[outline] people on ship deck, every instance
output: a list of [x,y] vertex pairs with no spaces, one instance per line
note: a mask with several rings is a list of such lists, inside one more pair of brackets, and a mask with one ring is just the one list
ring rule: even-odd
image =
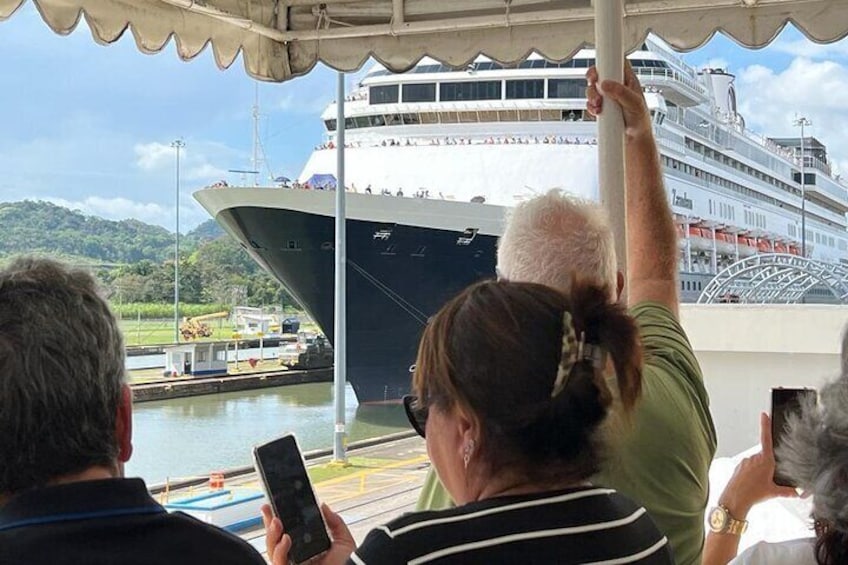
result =
[[[448,302],[430,321],[421,340],[413,378],[414,398],[404,399],[411,423],[426,440],[429,457],[451,496],[459,503],[456,508],[407,514],[371,531],[358,548],[342,519],[325,506],[324,512],[333,542],[331,549],[316,562],[326,565],[346,563],[388,565],[436,561],[440,563],[619,563],[672,564],[668,542],[642,507],[610,488],[591,485],[587,480],[598,471],[605,444],[603,425],[615,397],[627,414],[638,400],[642,382],[638,327],[624,307],[609,300],[610,288],[576,281],[567,294],[540,284],[485,280],[470,287]],[[263,510],[268,551],[276,565],[286,565],[292,541],[267,506]]]
[[[626,181],[628,258],[627,302],[639,328],[644,353],[642,394],[631,417],[617,422],[610,428],[615,437],[601,471],[592,479],[593,484],[612,487],[645,507],[669,541],[677,564],[700,564],[704,541],[704,512],[708,499],[709,467],[716,449],[716,435],[701,371],[678,317],[676,232],[663,185],[661,169],[649,114],[638,80],[627,65],[625,84],[605,81],[604,94],[622,105],[626,127]],[[539,282],[567,292],[574,272],[620,292],[609,294],[610,302],[620,298],[624,278],[617,271],[612,233],[601,207],[552,192],[518,205],[512,212],[498,247],[498,274],[508,280]],[[449,493],[431,469],[418,502],[418,510],[446,508],[453,504]],[[603,101],[598,91],[596,70],[588,72],[588,111],[596,116],[601,111]]]
[[248,543],[235,536],[180,513],[170,514],[150,496],[143,480],[123,478],[123,467],[132,454],[132,394],[125,380],[125,354],[120,328],[90,274],[44,259],[21,258],[13,261],[0,271],[0,565],[39,564],[65,565],[160,564],[264,564],[264,560]]
[[[798,496],[795,488],[774,484],[775,452],[772,446],[771,423],[768,414],[761,414],[761,451],[739,463],[718,500],[719,506],[733,522],[726,521],[707,535],[703,565],[834,565],[848,563],[848,441],[848,332],[844,332],[842,343],[842,375],[820,390],[818,403],[808,401],[802,405],[801,416],[790,418],[783,440],[777,448],[780,461],[779,470],[813,500],[810,537],[776,543],[758,542],[736,557],[741,537],[747,525],[747,515],[753,506],[770,498]],[[739,528],[727,528],[726,524],[740,523]]]

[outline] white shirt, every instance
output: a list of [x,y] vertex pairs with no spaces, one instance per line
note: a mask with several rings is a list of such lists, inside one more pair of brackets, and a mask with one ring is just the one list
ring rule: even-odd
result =
[[750,547],[727,565],[817,565],[814,555],[815,538],[804,538],[774,543],[760,542]]

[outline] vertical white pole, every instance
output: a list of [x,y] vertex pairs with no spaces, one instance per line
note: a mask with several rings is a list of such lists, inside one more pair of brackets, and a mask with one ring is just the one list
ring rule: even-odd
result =
[[711,227],[712,235],[712,251],[711,268],[712,274],[716,274],[718,269],[717,256],[717,250],[716,231],[715,227]]
[[[599,173],[598,177],[600,201],[607,211],[614,232],[616,253],[620,272],[626,273],[626,202],[624,188],[625,169],[624,164],[624,124],[621,108],[610,100],[605,100],[603,111],[598,121],[598,159]],[[624,60],[623,37],[624,6],[623,0],[594,0],[596,64],[600,80],[613,80],[622,81],[624,76],[623,58]]]
[[334,393],[335,415],[333,458],[336,462],[346,462],[345,443],[346,428],[345,417],[346,346],[346,277],[345,178],[345,74],[339,71],[337,79],[337,114],[336,137],[337,167],[335,230],[335,313],[334,334],[335,338],[334,349]]

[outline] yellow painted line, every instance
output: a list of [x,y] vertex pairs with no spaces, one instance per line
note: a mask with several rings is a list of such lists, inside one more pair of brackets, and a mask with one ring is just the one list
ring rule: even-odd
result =
[[428,461],[428,455],[421,455],[416,457],[401,461],[388,465],[368,469],[315,483],[315,487],[322,486],[326,486],[341,483],[355,479],[359,479],[366,476],[406,466],[418,464]]
[[[332,506],[351,500],[360,498],[364,493],[345,491],[337,491],[326,492],[322,490],[319,494],[322,500]],[[372,487],[366,492],[373,493],[382,490],[386,490],[403,484],[416,482],[415,478],[400,478],[390,483],[383,483]],[[367,500],[362,502],[368,503]]]

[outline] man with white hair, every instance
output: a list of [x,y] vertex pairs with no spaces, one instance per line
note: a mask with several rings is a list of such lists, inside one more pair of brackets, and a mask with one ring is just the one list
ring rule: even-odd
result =
[[[602,93],[622,106],[626,127],[626,168],[628,296],[631,312],[639,325],[644,355],[642,396],[631,420],[610,427],[613,439],[611,452],[594,482],[612,487],[644,505],[663,533],[668,537],[677,564],[700,564],[704,541],[704,511],[708,500],[709,466],[716,449],[716,436],[700,368],[678,318],[677,246],[675,229],[662,180],[662,174],[648,110],[638,81],[628,64],[624,84],[605,80]],[[611,300],[618,300],[624,285],[623,275],[617,272],[613,236],[604,211],[596,205],[553,191],[517,206],[510,215],[498,249],[498,276],[511,280],[543,283],[567,292],[575,275],[609,285]],[[418,509],[437,509],[453,504],[431,470],[419,499]],[[595,68],[588,71],[588,111],[597,115],[602,109]]]

